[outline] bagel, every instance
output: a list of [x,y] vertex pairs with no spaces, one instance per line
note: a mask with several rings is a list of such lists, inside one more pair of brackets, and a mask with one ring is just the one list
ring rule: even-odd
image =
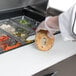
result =
[[54,41],[55,40],[54,36],[50,38],[50,37],[47,36],[47,31],[43,30],[41,30],[37,33],[36,34],[35,39],[35,43],[37,48],[42,51],[47,51],[53,47]]

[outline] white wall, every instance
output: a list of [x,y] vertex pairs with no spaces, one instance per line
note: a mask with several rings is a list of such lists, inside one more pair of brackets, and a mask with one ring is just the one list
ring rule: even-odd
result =
[[72,5],[76,3],[76,0],[49,0],[48,7],[52,7],[62,11],[65,11],[69,9]]

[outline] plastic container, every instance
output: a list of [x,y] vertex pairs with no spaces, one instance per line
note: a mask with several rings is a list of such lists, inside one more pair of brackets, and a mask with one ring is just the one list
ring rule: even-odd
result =
[[26,41],[26,38],[29,36],[30,30],[26,29],[28,28],[25,29],[21,27],[18,27],[21,25],[15,24],[17,23],[10,21],[12,20],[7,20],[9,21],[4,21],[0,23],[0,28],[4,30],[9,33],[15,37],[16,37],[23,41]]
[[2,52],[9,51],[10,50],[18,47],[21,46],[21,43],[12,38],[4,32],[4,31],[0,29],[0,54]]
[[39,24],[39,22],[35,20],[25,16],[21,16],[13,18],[14,21],[24,26],[25,28],[28,27],[35,31],[37,27]]

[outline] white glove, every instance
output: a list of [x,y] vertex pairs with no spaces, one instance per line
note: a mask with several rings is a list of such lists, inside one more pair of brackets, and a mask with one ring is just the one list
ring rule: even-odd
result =
[[70,40],[76,40],[76,38],[75,38],[73,33],[72,30],[73,25],[76,11],[76,4],[74,4],[69,10],[63,13],[59,16],[59,25],[61,33],[62,36],[65,41]]
[[37,26],[36,33],[41,30],[45,30],[49,32],[46,34],[50,37],[52,37],[55,32],[58,31],[59,31],[58,20],[58,16],[53,16],[55,17],[48,16],[50,17],[46,17],[44,21],[42,21],[38,27]]

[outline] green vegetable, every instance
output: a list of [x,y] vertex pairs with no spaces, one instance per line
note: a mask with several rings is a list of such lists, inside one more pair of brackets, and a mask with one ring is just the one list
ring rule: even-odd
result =
[[27,24],[29,24],[27,20],[20,20],[20,23],[24,25]]

